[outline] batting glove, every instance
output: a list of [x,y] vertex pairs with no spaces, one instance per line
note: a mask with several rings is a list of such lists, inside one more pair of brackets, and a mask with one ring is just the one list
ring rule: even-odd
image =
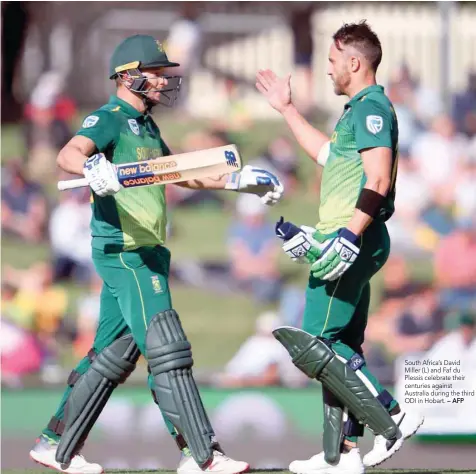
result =
[[117,193],[122,187],[118,180],[115,165],[108,161],[103,153],[98,153],[87,159],[83,168],[84,175],[87,180],[89,185],[96,195],[103,197]]
[[359,237],[345,227],[339,230],[337,236],[329,240],[320,257],[311,267],[311,273],[316,278],[329,281],[333,281],[341,277],[350,267],[356,260],[360,250],[356,245]]
[[284,222],[284,218],[282,216],[279,221],[276,223],[275,230],[276,235],[283,241],[282,249],[294,262],[302,264],[312,264],[318,259],[321,252],[319,243],[313,238],[313,234],[316,232],[316,228],[305,226],[298,227],[290,222]]
[[239,192],[250,193],[259,196],[264,204],[272,206],[280,200],[284,192],[284,188],[282,184],[276,176],[270,172],[266,170],[248,165],[246,165],[241,172],[233,173],[230,176],[226,185],[225,189],[230,189]]

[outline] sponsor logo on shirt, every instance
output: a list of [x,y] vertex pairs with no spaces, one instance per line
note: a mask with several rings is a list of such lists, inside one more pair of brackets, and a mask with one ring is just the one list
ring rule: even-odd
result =
[[84,120],[82,124],[82,128],[90,128],[94,126],[98,123],[99,119],[99,117],[94,115],[87,116]]
[[383,119],[381,116],[375,115],[368,115],[366,118],[366,124],[367,128],[372,134],[376,134],[380,132],[382,130],[383,126]]
[[128,123],[131,130],[134,134],[138,136],[140,135],[140,131],[139,126],[136,120],[134,119],[128,119]]

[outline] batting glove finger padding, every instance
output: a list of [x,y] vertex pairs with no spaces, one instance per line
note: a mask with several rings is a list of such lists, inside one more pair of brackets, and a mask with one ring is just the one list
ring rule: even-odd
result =
[[360,250],[355,244],[358,239],[357,236],[347,229],[341,229],[338,236],[332,239],[327,246],[318,260],[312,265],[311,270],[312,275],[316,278],[328,281],[333,281],[341,277],[356,260]]

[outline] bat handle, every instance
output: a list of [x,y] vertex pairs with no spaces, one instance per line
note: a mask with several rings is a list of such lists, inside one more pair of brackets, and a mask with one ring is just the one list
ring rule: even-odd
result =
[[72,189],[88,186],[88,182],[86,178],[78,178],[80,179],[76,179],[59,181],[57,185],[58,189],[58,190],[62,191]]

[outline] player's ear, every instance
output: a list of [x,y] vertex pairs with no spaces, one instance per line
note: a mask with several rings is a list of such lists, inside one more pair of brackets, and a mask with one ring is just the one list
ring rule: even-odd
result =
[[118,84],[122,84],[123,85],[129,89],[131,87],[133,80],[133,79],[129,73],[127,72],[123,73],[122,73],[120,78],[118,78]]
[[351,72],[356,72],[360,69],[361,63],[360,58],[356,56],[351,56],[350,61],[350,66]]

